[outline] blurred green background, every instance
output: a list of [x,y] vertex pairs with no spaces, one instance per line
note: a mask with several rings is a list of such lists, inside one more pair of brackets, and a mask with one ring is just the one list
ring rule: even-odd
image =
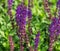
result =
[[[33,39],[35,38],[35,34],[36,35],[38,30],[39,30],[41,34],[40,35],[40,39],[38,47],[38,51],[48,51],[49,38],[49,34],[48,29],[51,22],[52,21],[48,20],[48,14],[45,12],[43,4],[43,0],[35,0],[33,1],[34,5],[32,9],[32,20],[31,24],[33,33],[31,37],[31,42],[30,40],[31,46],[35,47],[34,46],[34,42]],[[12,27],[11,24],[9,15],[7,14],[8,8],[8,4],[7,0],[0,0],[0,51],[9,51],[10,48],[8,39],[8,35],[12,35],[13,37],[14,44],[15,50],[13,51],[19,51],[19,39],[16,33],[16,28],[15,26],[14,30],[11,30]],[[12,8],[12,12],[14,20],[14,24],[16,24],[15,19],[16,8],[17,6],[21,1],[22,0],[14,0]],[[56,4],[57,0],[47,0],[50,1],[48,2],[53,4],[48,4],[50,5],[49,6],[51,10],[52,15],[54,16],[56,14],[54,14],[56,10]],[[60,51],[60,37],[58,37],[54,44],[53,51]],[[31,34],[27,31],[29,30],[25,31],[29,34]],[[29,51],[26,49],[25,47],[25,51]],[[27,5],[27,0],[25,2]]]

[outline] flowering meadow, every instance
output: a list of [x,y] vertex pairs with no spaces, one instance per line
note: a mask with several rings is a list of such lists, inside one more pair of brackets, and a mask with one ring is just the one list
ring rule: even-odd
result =
[[60,51],[60,0],[0,0],[0,51]]

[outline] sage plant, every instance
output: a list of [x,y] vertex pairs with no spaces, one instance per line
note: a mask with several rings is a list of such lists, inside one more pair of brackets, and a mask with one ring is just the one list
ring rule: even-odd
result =
[[[16,21],[19,29],[19,35],[21,36],[19,38],[20,38],[20,47],[22,47],[20,48],[20,51],[23,51],[23,42],[24,42],[24,39],[26,34],[26,17],[27,17],[27,7],[22,3],[18,5],[16,10]],[[20,38],[21,37],[21,38]]]
[[[13,0],[8,0],[8,14],[10,17],[11,24],[12,26],[12,31],[14,28],[13,19],[11,18],[13,18],[11,9],[12,9]],[[10,47],[10,51],[14,51],[14,43],[12,39],[12,36],[9,35],[9,41]]]

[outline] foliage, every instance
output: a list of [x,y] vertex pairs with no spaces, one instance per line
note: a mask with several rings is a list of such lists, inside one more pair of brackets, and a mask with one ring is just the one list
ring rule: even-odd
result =
[[[34,5],[32,9],[32,20],[31,24],[33,33],[31,37],[30,35],[31,41],[30,42],[33,47],[34,47],[34,41],[33,41],[35,37],[35,34],[36,36],[38,29],[40,32],[40,39],[38,47],[38,51],[48,51],[49,37],[49,33],[48,29],[51,22],[52,21],[48,20],[48,16],[44,9],[43,2],[43,0],[34,0],[33,4],[34,2]],[[8,9],[8,5],[7,0],[0,0],[0,51],[9,51],[10,48],[8,39],[8,35],[12,35],[13,36],[14,46],[15,47],[14,51],[19,51],[19,47],[20,49],[19,44],[19,39],[16,33],[16,28],[15,26],[14,30],[11,30],[12,27],[11,24],[9,15],[7,13]],[[48,2],[53,4],[49,4],[49,6],[51,10],[52,15],[56,15],[54,14],[56,10],[56,4],[57,0],[48,0],[50,1]],[[14,17],[15,18],[15,13],[16,15],[16,9],[17,5],[22,1],[20,0],[14,0],[13,6],[12,9],[13,19]],[[60,51],[60,40],[59,42],[60,38],[60,35],[55,42],[54,45],[53,49],[54,47],[54,51]],[[16,24],[16,20],[14,19],[14,24]],[[31,34],[27,31],[29,30],[26,31],[28,35]],[[27,6],[27,0],[25,1],[26,3]],[[28,51],[26,48],[25,51]],[[26,28],[28,26],[27,24]],[[25,45],[24,44],[24,46],[25,46]]]

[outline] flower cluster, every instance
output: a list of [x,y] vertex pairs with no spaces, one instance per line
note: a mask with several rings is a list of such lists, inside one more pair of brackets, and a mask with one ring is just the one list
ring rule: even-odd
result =
[[8,0],[8,7],[11,8],[13,3],[13,0]]
[[19,27],[19,31],[21,34],[25,34],[25,30],[26,22],[27,11],[27,7],[23,4],[21,4],[17,6],[16,13],[16,20],[17,24]]
[[53,44],[55,40],[56,36],[60,34],[60,18],[58,18],[54,17],[51,24],[50,25],[49,29],[50,35],[50,42],[49,47],[49,51],[52,51],[53,49]]
[[58,0],[57,3],[57,8],[60,7],[60,0]]
[[35,49],[37,49],[39,41],[40,33],[39,31],[37,35],[36,33],[35,44]]
[[[20,39],[20,51],[23,51],[24,49],[23,43],[24,43],[25,39],[28,37],[25,38],[26,35],[26,17],[27,17],[27,7],[24,5],[24,3],[21,3],[20,5],[18,5],[16,10],[16,21],[18,26],[18,32],[19,32],[18,34],[20,35],[19,38]],[[29,43],[27,42],[27,43]],[[28,40],[27,40],[28,41]]]
[[17,6],[16,13],[16,21],[18,26],[21,26],[26,25],[26,21],[27,11],[27,7],[23,4],[21,4]]
[[54,17],[51,24],[50,23],[49,31],[52,35],[53,32],[53,34],[58,31],[55,30],[57,30],[58,18]]
[[58,19],[59,18],[54,17],[51,24],[50,25],[49,29],[50,35],[50,40],[49,47],[49,51],[52,51],[53,49],[53,45],[55,38],[57,30],[56,32],[57,29]]
[[50,23],[49,31],[51,35],[56,34],[57,36],[60,32],[60,18],[58,18],[54,17],[51,24]]

